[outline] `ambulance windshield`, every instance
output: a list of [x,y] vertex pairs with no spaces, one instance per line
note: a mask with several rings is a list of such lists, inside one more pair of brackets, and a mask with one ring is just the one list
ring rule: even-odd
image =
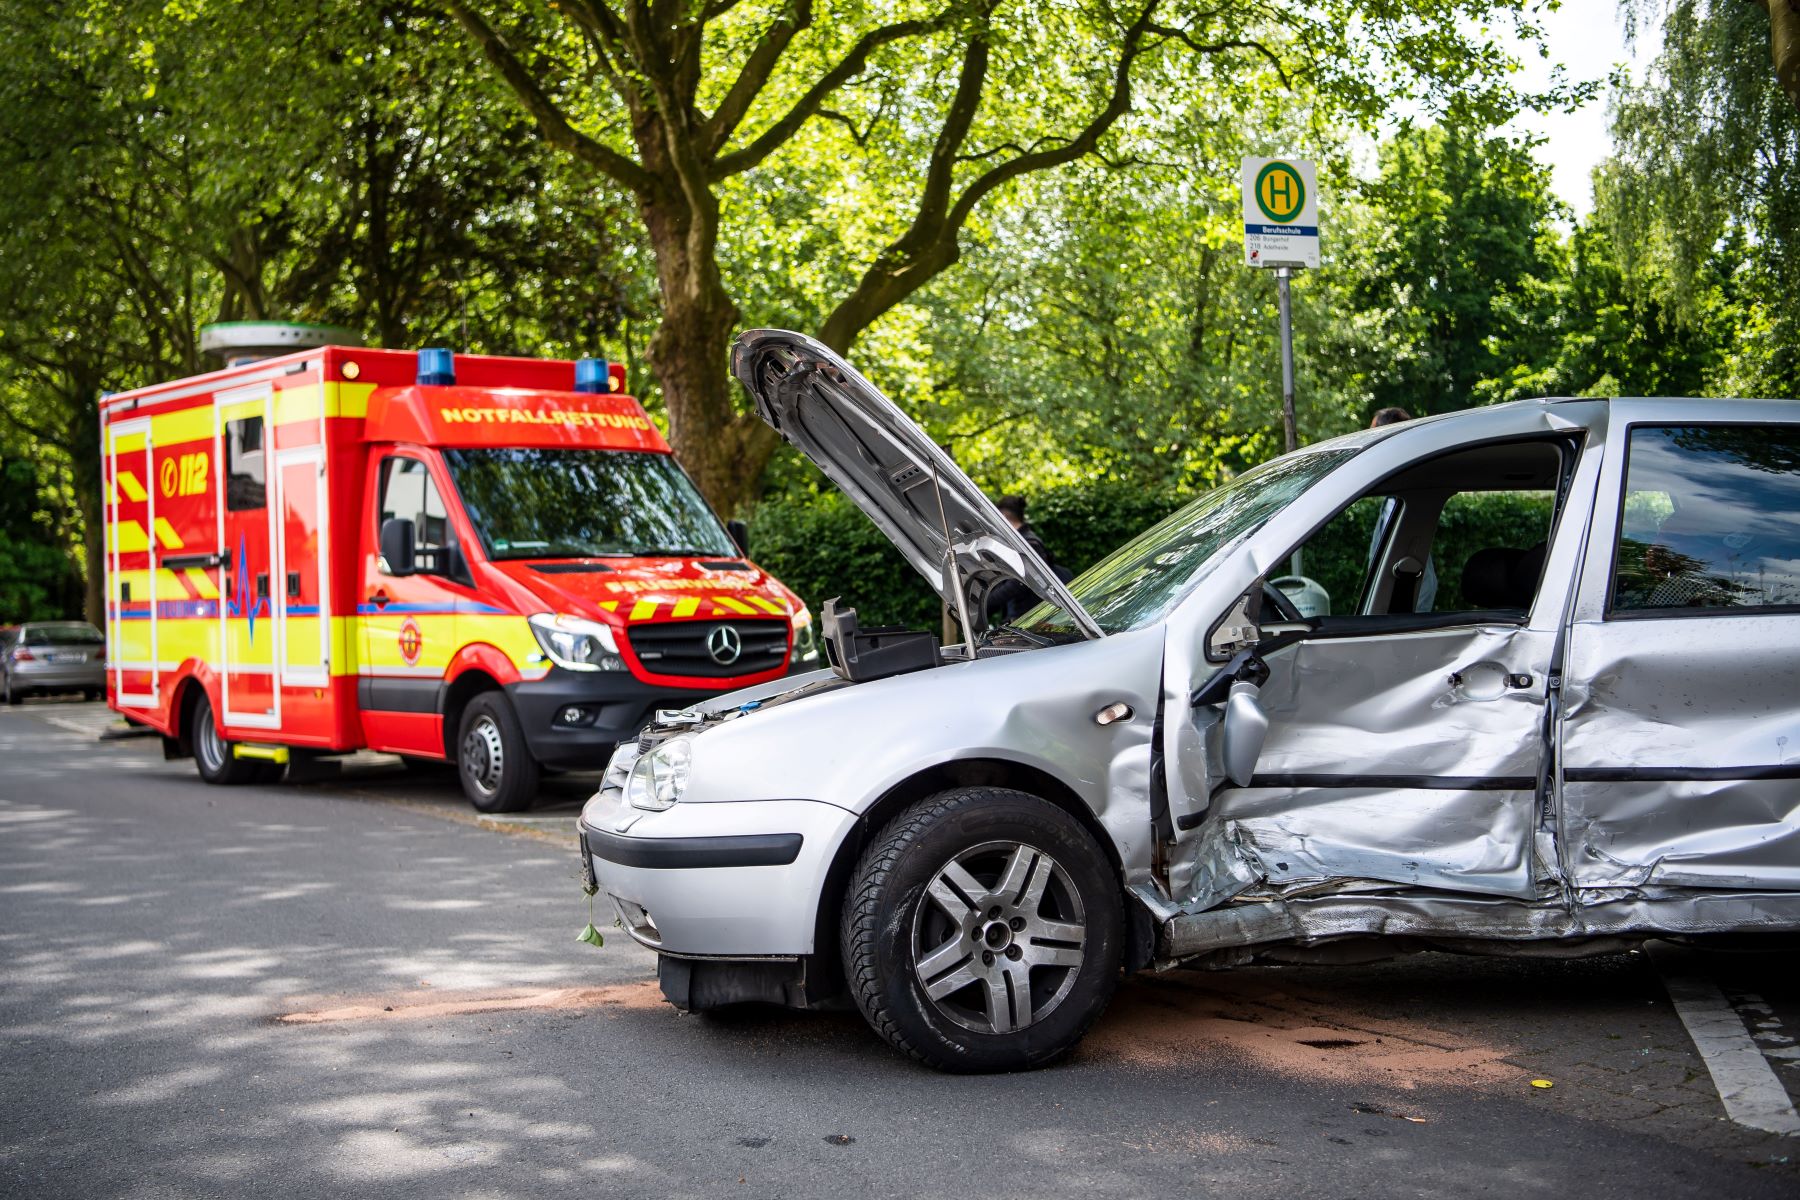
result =
[[671,555],[736,557],[740,553],[691,481],[669,455],[634,451],[508,448],[504,449],[446,449],[444,453],[467,513],[490,560]]

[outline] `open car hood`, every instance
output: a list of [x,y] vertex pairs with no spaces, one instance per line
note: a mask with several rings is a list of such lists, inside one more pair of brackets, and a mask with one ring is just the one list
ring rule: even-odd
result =
[[[758,414],[786,441],[810,459],[863,510],[951,606],[966,609],[975,634],[985,627],[986,598],[995,584],[1010,578],[1068,611],[1086,636],[1097,639],[1102,633],[1064,585],[986,497],[923,430],[833,351],[800,333],[768,329],[744,332],[734,345],[732,370],[752,395]],[[956,596],[947,568],[952,553],[964,595]]]

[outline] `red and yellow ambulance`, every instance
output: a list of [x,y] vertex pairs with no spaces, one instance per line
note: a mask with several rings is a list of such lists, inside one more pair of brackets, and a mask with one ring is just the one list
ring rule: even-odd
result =
[[795,595],[753,564],[700,495],[641,406],[624,392],[623,368],[591,358],[576,362],[320,346],[102,399],[109,700],[113,708],[161,731],[170,757],[191,755],[210,784],[272,779],[292,757],[370,749],[456,764],[469,799],[482,811],[518,810],[532,801],[541,767],[597,766],[655,712],[816,664],[811,616]]

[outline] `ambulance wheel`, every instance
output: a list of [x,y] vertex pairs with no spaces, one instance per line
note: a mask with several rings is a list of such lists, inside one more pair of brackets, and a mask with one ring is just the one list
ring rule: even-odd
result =
[[213,785],[241,785],[260,781],[264,764],[253,760],[238,759],[233,756],[231,744],[219,734],[209,700],[202,694],[196,701],[192,721],[191,740],[198,773],[204,782]]
[[466,705],[459,725],[457,767],[465,794],[477,810],[490,813],[523,811],[535,800],[539,782],[539,767],[530,754],[520,723],[503,693],[492,691],[480,693]]

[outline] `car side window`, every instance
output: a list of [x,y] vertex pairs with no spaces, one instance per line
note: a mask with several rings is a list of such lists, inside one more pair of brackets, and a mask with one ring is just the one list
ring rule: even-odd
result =
[[226,422],[224,433],[226,465],[226,508],[232,512],[266,508],[264,426],[262,416],[251,416]]
[[1611,610],[1614,615],[1671,615],[1724,609],[1745,610],[1800,607],[1800,427],[1789,425],[1698,425],[1633,427],[1629,439],[1623,504],[1614,557]]
[[381,495],[377,528],[389,518],[411,519],[415,528],[415,546],[422,551],[439,549],[450,541],[447,512],[425,463],[419,459],[396,455],[385,459],[382,466]]
[[1340,511],[1304,544],[1287,574],[1269,581],[1306,617],[1454,621],[1456,614],[1512,614],[1523,618],[1536,598],[1555,515],[1557,493],[1567,450],[1555,443],[1540,440],[1478,447],[1415,464]]

